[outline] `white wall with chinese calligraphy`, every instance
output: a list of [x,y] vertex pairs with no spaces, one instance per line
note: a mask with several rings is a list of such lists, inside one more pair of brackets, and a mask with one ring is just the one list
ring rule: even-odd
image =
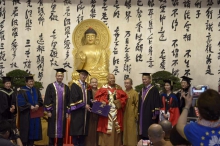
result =
[[112,42],[110,48],[112,53],[110,59],[110,72],[116,75],[116,82],[123,87],[123,79],[129,76],[134,80],[134,86],[141,83],[141,72],[149,72],[153,73],[157,71],[164,70],[171,72],[179,77],[185,75],[193,78],[193,85],[206,84],[215,89],[220,81],[220,4],[220,0],[147,0],[76,0],[45,0],[16,0],[8,1],[0,0],[0,75],[2,76],[9,71],[17,68],[25,70],[36,75],[35,79],[43,82],[44,87],[55,80],[55,75],[54,68],[62,67],[68,70],[68,80],[70,80],[73,71],[72,40],[72,33],[77,24],[83,20],[91,18],[100,20],[107,24],[112,34]]

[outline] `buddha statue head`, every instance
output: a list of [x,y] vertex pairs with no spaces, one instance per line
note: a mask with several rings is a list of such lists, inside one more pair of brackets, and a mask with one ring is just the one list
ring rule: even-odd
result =
[[95,30],[91,27],[89,27],[85,32],[84,37],[85,35],[85,44],[90,45],[96,44],[95,43],[97,34]]

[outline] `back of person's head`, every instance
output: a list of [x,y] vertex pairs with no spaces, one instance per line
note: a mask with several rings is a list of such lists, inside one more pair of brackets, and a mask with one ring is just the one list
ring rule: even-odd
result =
[[152,124],[148,129],[148,134],[150,141],[154,143],[159,141],[163,139],[165,134],[162,128],[159,124]]
[[162,120],[164,121],[160,121],[159,124],[159,126],[160,124],[162,128],[165,133],[165,139],[169,139],[170,135],[170,131],[172,130],[172,123],[171,122],[167,120]]
[[208,89],[199,96],[197,103],[200,116],[206,120],[212,121],[214,120],[218,120],[220,116],[220,94],[216,91],[212,89]]
[[170,135],[170,141],[174,146],[181,145],[191,145],[191,143],[182,137],[178,132],[176,128],[176,124],[172,129]]
[[1,122],[0,120],[0,134],[4,134],[3,135],[8,131],[9,133],[11,129],[11,124],[7,121],[6,120],[2,120]]

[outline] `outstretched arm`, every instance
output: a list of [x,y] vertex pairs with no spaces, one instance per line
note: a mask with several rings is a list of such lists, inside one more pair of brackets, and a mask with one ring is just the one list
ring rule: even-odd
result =
[[188,94],[185,96],[184,94],[183,97],[185,100],[185,106],[182,110],[182,112],[178,120],[176,128],[177,128],[177,130],[182,137],[186,139],[186,137],[184,133],[184,129],[187,123],[187,119],[188,113],[192,103],[192,96]]

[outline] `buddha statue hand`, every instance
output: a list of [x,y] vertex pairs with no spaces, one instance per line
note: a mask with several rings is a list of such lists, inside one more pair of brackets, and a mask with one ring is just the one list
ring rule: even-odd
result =
[[82,69],[85,63],[86,59],[86,55],[81,51],[78,53],[76,53],[75,58],[76,58],[75,61],[75,65],[76,69]]

